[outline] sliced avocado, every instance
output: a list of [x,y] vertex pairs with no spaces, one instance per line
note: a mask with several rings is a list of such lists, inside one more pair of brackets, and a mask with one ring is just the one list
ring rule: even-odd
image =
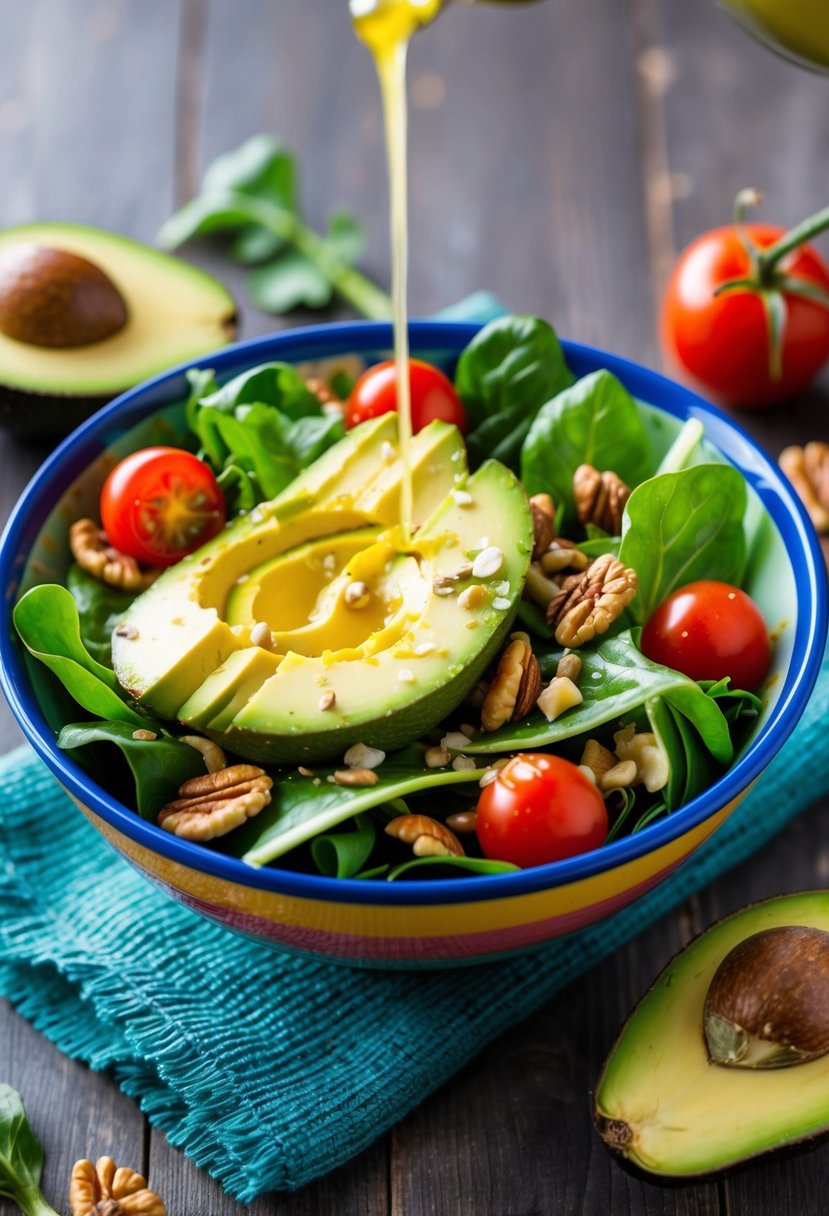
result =
[[[740,910],[707,930],[673,959],[632,1013],[609,1056],[596,1089],[593,1112],[600,1135],[612,1149],[648,1173],[673,1177],[706,1174],[783,1146],[796,1144],[829,1130],[829,1054],[784,1067],[738,1067],[712,1062],[705,1036],[706,999],[720,965],[754,935],[795,925],[829,932],[829,891],[816,891],[778,897]],[[827,976],[812,976],[817,994],[824,991]],[[774,1004],[783,1004],[780,991]]]
[[[214,277],[178,259],[115,233],[72,224],[46,223],[16,227],[0,232],[0,422],[20,434],[45,435],[64,433],[122,391],[175,364],[215,350],[235,337],[235,304],[226,290]],[[111,292],[93,278],[94,272],[110,282]]]
[[[415,520],[425,519],[436,501],[441,504],[404,544],[397,521],[402,467],[394,449],[395,417],[388,415],[354,429],[279,497],[236,521],[217,538],[166,573],[130,607],[113,645],[113,660],[120,682],[153,710],[196,727],[242,757],[280,762],[336,758],[358,740],[385,748],[399,747],[441,721],[466,695],[497,650],[515,614],[532,548],[532,521],[524,491],[507,468],[490,461],[467,480],[463,443],[456,429],[434,422],[414,438],[412,466]],[[500,550],[498,573],[480,579],[468,573],[476,552],[489,547]],[[475,583],[481,587],[468,603],[461,594]]]

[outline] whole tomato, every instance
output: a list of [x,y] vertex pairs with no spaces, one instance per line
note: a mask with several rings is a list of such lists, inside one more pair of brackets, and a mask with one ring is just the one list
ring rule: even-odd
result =
[[[412,357],[409,362],[412,431],[416,433],[433,420],[439,420],[454,424],[465,434],[466,418],[464,407],[452,383],[441,370],[424,361]],[[367,420],[395,410],[397,406],[396,368],[394,361],[386,361],[368,368],[355,383],[346,405],[345,426],[349,429]]]
[[[748,408],[766,406],[793,396],[811,381],[829,357],[829,269],[814,248],[802,243],[780,256],[763,252],[800,232],[818,232],[829,222],[829,212],[820,214],[791,232],[766,224],[744,224],[738,198],[738,223],[710,231],[697,238],[681,255],[669,280],[661,316],[661,337],[666,354],[705,391],[728,404]],[[751,192],[744,192],[743,211],[747,202],[757,201]]]

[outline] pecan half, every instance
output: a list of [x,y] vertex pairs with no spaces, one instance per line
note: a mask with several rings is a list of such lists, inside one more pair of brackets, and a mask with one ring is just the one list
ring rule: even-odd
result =
[[166,1216],[166,1208],[160,1197],[148,1188],[145,1178],[134,1170],[124,1167],[117,1167],[112,1157],[99,1157],[95,1165],[87,1159],[76,1161],[71,1173],[69,1198],[72,1216]]
[[542,493],[531,496],[529,502],[532,515],[533,527],[533,547],[532,556],[533,560],[538,560],[551,544],[555,534],[555,508],[550,494]]
[[594,560],[584,573],[569,576],[563,581],[560,592],[549,602],[546,615],[548,624],[555,629],[555,638],[559,645],[570,648],[576,647],[590,641],[594,636],[603,634],[635,596],[638,584],[636,571],[626,567],[612,554],[604,554]]
[[780,467],[788,477],[806,509],[817,531],[823,533],[829,533],[829,444],[813,440],[803,448],[795,445],[785,448],[779,456]]
[[72,524],[69,531],[69,542],[72,555],[79,566],[94,577],[107,584],[128,591],[140,592],[150,586],[161,573],[160,569],[143,567],[133,557],[125,555],[111,545],[106,535],[92,519],[81,519]]
[[493,731],[510,721],[515,721],[527,716],[534,707],[541,688],[541,677],[539,665],[528,643],[519,638],[510,643],[501,655],[496,672],[492,680],[481,707],[481,719],[484,730]]
[[465,852],[460,842],[452,831],[440,822],[424,815],[402,815],[391,820],[385,829],[386,834],[412,845],[415,856],[464,856]]
[[552,541],[546,552],[540,557],[540,564],[545,575],[555,575],[568,568],[583,571],[589,563],[587,555],[577,548],[574,542],[557,536]]
[[271,800],[272,779],[258,766],[240,764],[185,781],[179,789],[179,797],[162,808],[157,821],[160,827],[182,838],[195,841],[206,841],[225,835],[259,813]]
[[582,464],[576,469],[573,479],[573,491],[579,519],[582,524],[592,523],[611,535],[619,535],[624,508],[631,491],[614,471],[600,472],[589,464]]

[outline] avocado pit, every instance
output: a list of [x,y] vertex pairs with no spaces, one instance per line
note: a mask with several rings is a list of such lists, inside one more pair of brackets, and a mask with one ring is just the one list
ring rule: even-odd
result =
[[705,1039],[711,1062],[720,1066],[751,1069],[787,1068],[829,1053],[829,932],[815,928],[790,925],[764,930],[743,940],[724,958],[713,977],[704,1003],[703,1020]]
[[29,242],[10,244],[0,251],[0,331],[10,338],[34,346],[52,349],[85,346],[111,337],[124,328],[128,318],[127,307],[121,294],[108,275],[96,264],[74,253]]

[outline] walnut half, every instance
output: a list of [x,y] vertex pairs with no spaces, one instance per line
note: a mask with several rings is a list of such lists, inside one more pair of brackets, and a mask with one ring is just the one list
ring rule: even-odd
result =
[[165,1205],[159,1196],[148,1188],[145,1178],[134,1170],[124,1167],[117,1167],[112,1158],[104,1156],[98,1159],[95,1165],[87,1159],[77,1161],[72,1170],[69,1197],[72,1216],[167,1216]]
[[610,553],[597,557],[584,573],[569,576],[562,582],[560,591],[550,602],[547,609],[547,622],[555,631],[555,638],[559,645],[571,648],[579,646],[604,633],[635,596],[638,585],[637,573],[624,565]]
[[194,841],[206,841],[225,835],[259,813],[271,800],[272,779],[258,766],[240,764],[188,780],[179,787],[179,798],[162,807],[157,822],[160,827],[182,838]]
[[161,573],[160,569],[143,567],[133,558],[122,553],[111,545],[106,535],[93,520],[85,518],[74,522],[69,531],[69,544],[74,559],[83,570],[108,585],[132,592],[141,592],[150,586]]

